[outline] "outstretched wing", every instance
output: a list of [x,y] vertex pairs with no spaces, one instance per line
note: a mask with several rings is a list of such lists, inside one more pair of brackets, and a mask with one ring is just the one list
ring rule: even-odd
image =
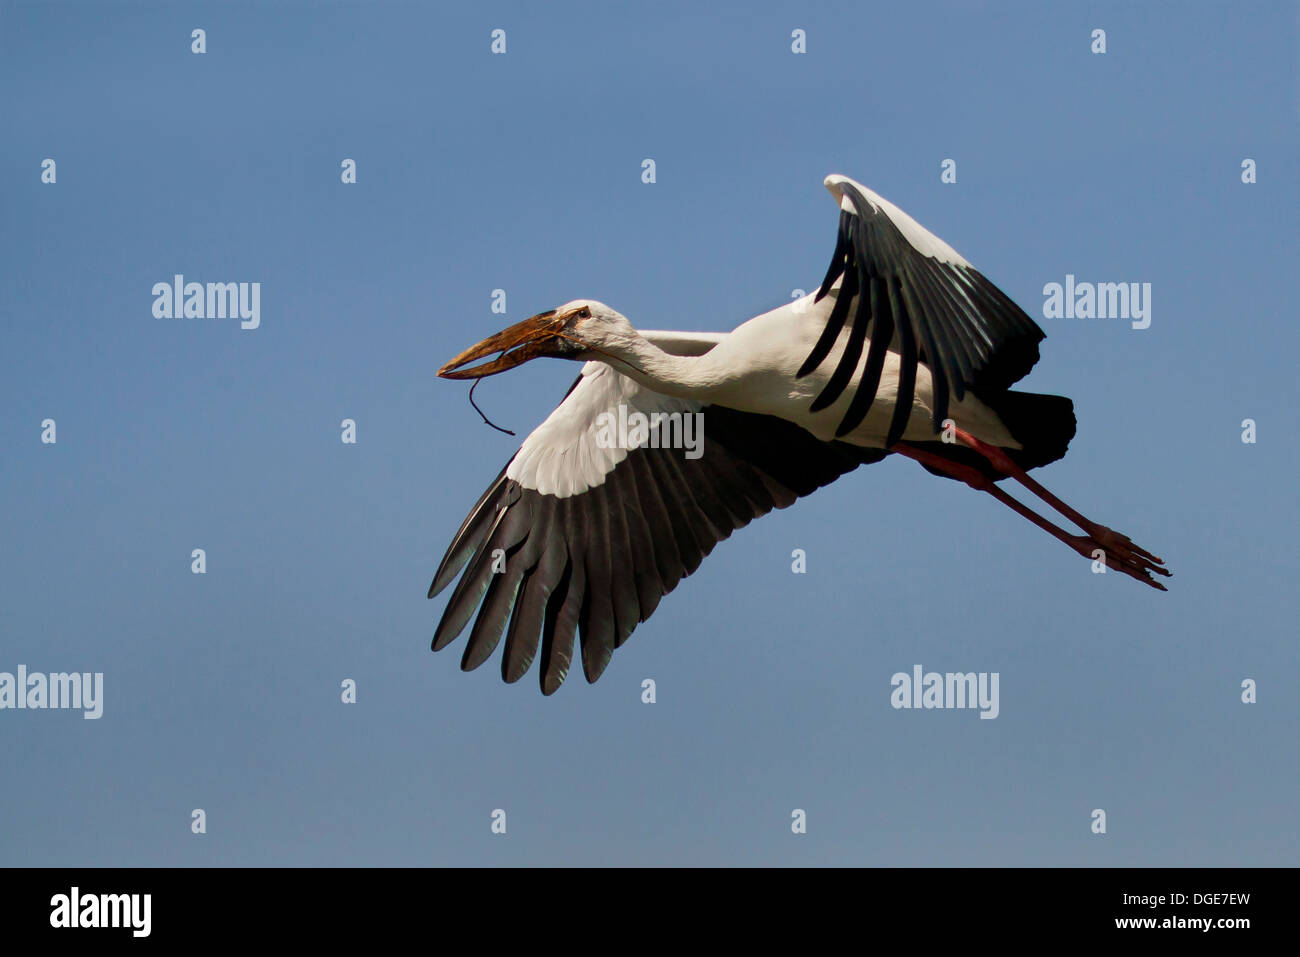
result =
[[947,414],[950,394],[960,401],[968,389],[1004,390],[1028,373],[1039,357],[1038,344],[1045,336],[1037,323],[953,249],[891,203],[844,176],[830,176],[824,183],[842,202],[837,242],[830,266],[815,299],[820,300],[843,277],[838,298],[819,339],[797,374],[802,378],[826,359],[854,308],[849,338],[834,373],[811,407],[814,412],[833,404],[851,381],[866,342],[870,342],[862,378],[835,435],[844,436],[862,423],[875,397],[887,351],[894,351],[902,358],[897,402],[885,445],[892,446],[903,434],[911,407],[918,362],[929,367],[934,385],[933,422],[937,432]]
[[[586,680],[594,682],[639,622],[732,531],[775,508],[783,508],[865,462],[877,461],[888,453],[822,441],[786,420],[668,397],[650,390],[601,363],[589,363],[560,406],[534,431],[465,518],[428,589],[431,599],[461,573],[433,638],[434,651],[450,644],[478,612],[461,662],[464,670],[476,668],[490,657],[505,632],[502,677],[509,683],[523,677],[541,648],[540,683],[545,695],[558,690],[570,667],[577,630]],[[601,440],[601,412],[615,417],[625,416],[635,442],[636,413],[702,417],[703,441],[697,450],[664,447],[673,433],[673,418],[662,419],[637,448],[626,448]]]

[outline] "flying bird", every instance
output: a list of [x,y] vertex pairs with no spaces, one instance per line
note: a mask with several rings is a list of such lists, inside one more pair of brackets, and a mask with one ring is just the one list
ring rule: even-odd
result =
[[[1070,398],[1010,390],[1037,363],[1043,332],[1031,318],[956,251],[882,196],[841,175],[823,181],[841,209],[830,269],[816,292],[749,320],[728,333],[637,330],[619,311],[583,298],[522,321],[466,350],[439,369],[445,379],[479,379],[546,355],[585,362],[580,375],[555,411],[530,435],[464,518],[427,592],[431,599],[459,576],[432,640],[433,650],[445,648],[475,619],[461,660],[464,671],[485,663],[505,636],[501,667],[505,682],[521,679],[538,655],[541,691],[555,693],[569,671],[578,637],[584,676],[593,683],[640,621],[730,533],[775,508],[783,508],[861,466],[898,454],[916,461],[927,471],[988,493],[1083,556],[1163,591],[1164,560],[1072,509],[1026,473],[1063,457],[1077,426]],[[1072,535],[995,484],[1010,477],[1082,530]],[[678,447],[690,421],[703,421],[702,443],[695,454]]]

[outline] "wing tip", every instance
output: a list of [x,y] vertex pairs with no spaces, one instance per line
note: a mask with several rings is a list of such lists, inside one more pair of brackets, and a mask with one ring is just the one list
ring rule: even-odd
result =
[[841,197],[842,193],[842,187],[844,183],[854,184],[854,181],[845,175],[837,173],[833,173],[826,176],[823,181],[823,185],[838,201]]

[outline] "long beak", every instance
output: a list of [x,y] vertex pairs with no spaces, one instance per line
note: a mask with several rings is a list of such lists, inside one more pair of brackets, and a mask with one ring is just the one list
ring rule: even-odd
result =
[[[577,350],[578,344],[560,333],[564,323],[553,310],[526,319],[484,340],[453,358],[437,372],[440,377],[451,379],[479,378],[496,374],[515,367],[531,359],[544,356],[562,356]],[[459,368],[473,361],[498,352],[502,353],[497,359],[472,368]]]

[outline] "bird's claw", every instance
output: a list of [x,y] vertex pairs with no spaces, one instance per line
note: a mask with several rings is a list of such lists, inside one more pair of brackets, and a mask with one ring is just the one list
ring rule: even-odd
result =
[[1127,536],[1101,525],[1092,524],[1087,529],[1088,535],[1075,537],[1075,549],[1085,557],[1095,560],[1097,550],[1101,551],[1107,567],[1121,572],[1158,590],[1167,591],[1166,587],[1152,577],[1152,573],[1170,578],[1172,573],[1164,566],[1164,560],[1135,544]]

